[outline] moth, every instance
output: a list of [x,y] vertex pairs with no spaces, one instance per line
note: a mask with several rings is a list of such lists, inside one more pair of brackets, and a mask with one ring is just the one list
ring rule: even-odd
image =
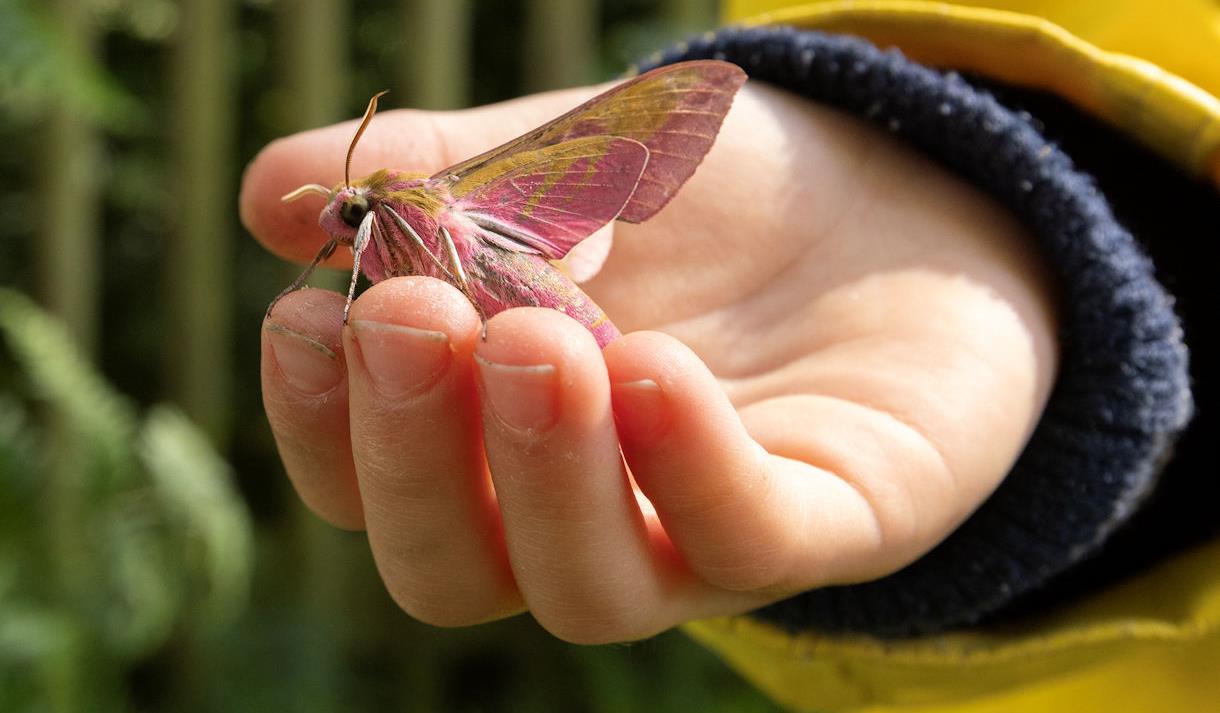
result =
[[342,245],[353,251],[354,265],[344,315],[345,324],[361,270],[373,284],[392,276],[425,275],[444,280],[464,293],[484,320],[512,306],[541,306],[560,310],[583,324],[603,347],[620,334],[601,309],[550,261],[559,259],[595,231],[615,219],[639,224],[663,208],[693,173],[713,143],[745,74],[735,64],[707,59],[674,64],[631,78],[559,117],[503,145],[431,175],[384,169],[354,181],[349,177],[353,151],[376,111],[379,94],[371,99],[347,152],[344,182],[330,189],[318,184],[307,184],[283,196],[286,203],[314,194],[327,199],[318,221],[330,237],[304,272],[269,305],[268,314],[281,297],[301,287],[317,265]]

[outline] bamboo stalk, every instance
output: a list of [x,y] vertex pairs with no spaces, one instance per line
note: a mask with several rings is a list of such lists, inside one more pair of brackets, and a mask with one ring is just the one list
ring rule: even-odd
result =
[[167,380],[172,397],[219,444],[228,441],[232,354],[230,241],[235,234],[232,205],[235,189],[231,160],[235,111],[233,74],[234,8],[232,0],[181,0],[181,18],[172,70],[172,103],[176,209],[171,217],[173,233],[167,266],[168,308]]
[[[70,106],[70,98],[61,92],[51,102],[43,129],[38,195],[42,203],[35,249],[41,299],[48,311],[63,322],[83,356],[92,357],[97,349],[99,310],[100,215],[101,201],[98,178],[101,137],[88,120]],[[52,579],[52,591],[69,612],[76,612],[92,587],[90,557],[79,533],[85,510],[85,451],[74,437],[67,414],[51,408],[46,415],[48,469],[42,504],[45,508],[47,561]],[[49,709],[58,713],[74,713],[87,707],[86,681],[90,678],[89,648],[70,627],[58,643],[64,647],[44,662],[42,676],[50,694]],[[55,0],[48,9],[64,50],[83,62],[93,62],[97,51],[97,29],[88,4],[82,0]]]
[[[235,111],[235,3],[231,0],[181,0],[179,25],[171,65],[170,111],[174,208],[170,216],[171,236],[167,265],[167,310],[166,381],[171,398],[223,449],[231,427],[232,315],[231,241],[236,234],[232,205],[236,189],[231,160]],[[209,674],[219,650],[215,632],[193,629],[183,633],[175,650],[171,685],[176,709],[186,711],[204,709]]]
[[599,3],[595,0],[528,0],[524,47],[524,85],[528,91],[540,91],[584,84],[595,80],[596,60],[599,54],[598,37],[598,17]]
[[[288,98],[286,131],[299,131],[323,126],[348,118],[348,114],[358,110],[360,99],[351,96],[347,79],[349,75],[350,3],[346,0],[285,0],[278,18],[282,61]],[[310,283],[313,287],[345,292],[348,285],[348,275],[345,271],[319,270],[311,278]],[[300,265],[288,265],[284,271],[284,283],[294,280],[301,271]]]
[[398,83],[407,102],[414,107],[436,110],[455,109],[467,106],[470,100],[471,53],[471,0],[401,0],[401,10],[407,30],[407,40],[400,45]]
[[343,118],[350,97],[346,80],[348,75],[349,7],[345,0],[288,0],[282,2],[279,17],[282,53],[286,83],[291,98],[290,129],[296,131],[325,125]]
[[[100,240],[99,228],[100,198],[98,175],[99,168],[100,140],[97,132],[87,119],[69,105],[68,98],[61,93],[52,103],[45,122],[40,197],[44,206],[39,213],[39,235],[36,241],[40,288],[43,303],[52,314],[64,321],[83,354],[91,356],[96,350],[98,327]],[[85,61],[92,61],[96,54],[97,30],[87,2],[80,0],[55,0],[50,9],[66,51]]]
[[[352,623],[350,604],[354,588],[364,583],[352,580],[351,544],[343,541],[342,534],[319,520],[299,503],[286,523],[285,539],[276,538],[274,556],[290,569],[277,583],[275,598],[298,605],[309,624],[302,631],[304,653],[293,676],[309,683],[309,713],[327,713],[343,710],[344,667],[351,649]],[[356,108],[349,87],[350,3],[346,0],[285,0],[280,6],[277,21],[287,99],[286,131],[299,131],[336,123]],[[345,292],[348,284],[345,271],[319,270],[309,280],[312,287]],[[284,280],[294,279],[301,269],[299,265],[287,265]]]

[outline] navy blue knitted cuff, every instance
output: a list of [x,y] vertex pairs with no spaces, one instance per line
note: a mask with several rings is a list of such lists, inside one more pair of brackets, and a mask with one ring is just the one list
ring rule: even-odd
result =
[[1114,216],[1092,181],[1039,132],[1028,115],[1014,113],[955,74],[934,71],[856,38],[778,27],[725,29],[651,58],[640,70],[688,59],[720,58],[741,65],[751,76],[856,115],[903,139],[998,200],[1024,222],[1057,272],[1061,290],[1061,371],[1044,415],[1023,454],[997,491],[959,528],[931,552],[895,574],[867,583],[818,589],[761,609],[754,615],[789,629],[899,637],[930,633],[978,622],[1095,552],[1110,533],[1130,516],[1154,485],[1161,466],[1192,413],[1186,351],[1170,297],[1156,280],[1149,260]]

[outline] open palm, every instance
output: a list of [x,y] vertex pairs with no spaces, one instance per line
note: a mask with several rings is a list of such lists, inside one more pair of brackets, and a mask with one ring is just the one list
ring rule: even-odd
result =
[[[475,311],[458,290],[429,278],[395,278],[375,285],[354,303],[349,328],[341,329],[342,296],[310,289],[285,297],[264,326],[263,397],[288,472],[306,504],[335,525],[364,529],[389,592],[410,615],[438,625],[465,625],[528,610],[551,632],[570,641],[599,642],[641,638],[689,619],[741,612],[812,587],[875,578],[907,564],[941,540],[999,484],[1039,417],[1055,371],[1053,309],[1043,271],[1019,225],[980,194],[862,123],[753,82],[742,91],[704,165],[668,207],[644,225],[616,224],[609,259],[585,288],[626,334],[601,352],[585,329],[556,311],[517,308],[492,318],[484,341]],[[511,138],[571,107],[596,91],[584,88],[449,115],[399,111],[377,117],[356,154],[354,174],[385,167],[432,172]],[[315,222],[320,203],[279,204],[278,196],[305,182],[336,182],[353,125],[345,124],[276,141],[247,170],[241,205],[246,226],[269,248],[291,259],[308,260],[325,238]]]

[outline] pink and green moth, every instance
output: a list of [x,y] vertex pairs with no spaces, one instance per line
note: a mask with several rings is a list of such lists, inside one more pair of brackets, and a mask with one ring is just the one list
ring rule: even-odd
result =
[[342,245],[351,248],[355,263],[344,313],[345,324],[360,270],[374,283],[393,276],[424,275],[448,281],[470,299],[484,321],[499,312],[515,306],[541,306],[560,310],[583,324],[603,347],[620,334],[601,309],[549,260],[558,260],[596,230],[615,219],[631,223],[645,221],[663,208],[692,174],[710,148],[745,74],[731,63],[707,60],[672,64],[632,78],[555,119],[503,145],[432,175],[382,169],[355,181],[349,180],[352,152],[376,110],[378,95],[373,97],[348,149],[344,182],[332,189],[316,184],[305,185],[282,197],[286,203],[314,193],[328,199],[318,221],[330,237],[306,270],[273,301],[302,286],[315,267]]

